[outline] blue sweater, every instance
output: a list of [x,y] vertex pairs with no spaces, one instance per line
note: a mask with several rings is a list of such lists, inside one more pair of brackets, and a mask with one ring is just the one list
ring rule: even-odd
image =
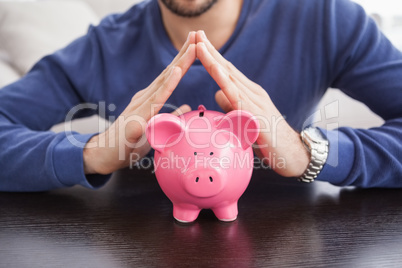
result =
[[[338,88],[350,96],[363,102],[386,121],[383,126],[367,130],[346,128],[325,132],[330,142],[330,151],[328,161],[318,178],[336,185],[354,185],[362,187],[402,187],[402,55],[382,34],[360,6],[347,0],[245,0],[237,26],[232,36],[219,51],[248,77],[262,86],[268,93],[277,107],[292,127],[301,130],[328,87]],[[101,187],[110,177],[97,175],[85,176],[83,169],[83,145],[93,135],[84,135],[77,133],[55,133],[48,131],[51,126],[64,120],[71,108],[81,103],[116,105],[116,110],[106,109],[105,118],[116,117],[121,113],[136,92],[148,86],[178,53],[169,40],[162,24],[160,11],[156,0],[141,2],[125,13],[106,17],[97,27],[90,27],[88,33],[63,49],[39,61],[27,75],[20,80],[0,90],[0,191],[39,191],[79,184],[89,188]],[[218,87],[200,63],[196,60],[167,103],[178,106],[187,103],[194,109],[201,103],[211,110],[221,110],[213,99]],[[97,109],[90,108],[79,112],[78,118],[95,114]]]

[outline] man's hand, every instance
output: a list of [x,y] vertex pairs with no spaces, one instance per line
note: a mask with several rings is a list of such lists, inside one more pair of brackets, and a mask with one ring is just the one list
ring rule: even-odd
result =
[[[215,97],[217,102],[223,110],[227,112],[234,109],[248,110],[260,120],[261,131],[257,142],[259,149],[258,155],[269,161],[270,166],[280,175],[290,177],[296,177],[301,176],[307,167],[310,158],[300,139],[299,133],[293,130],[284,119],[274,104],[265,90],[259,85],[250,80],[218,52],[206,37],[204,31],[198,31],[196,36],[197,40],[197,56],[213,79],[217,82],[221,89],[216,93]],[[269,132],[263,130],[265,129],[269,129]],[[280,162],[282,165],[275,165]]]
[[[136,93],[127,107],[111,126],[104,132],[94,137],[87,143],[83,153],[84,161],[84,170],[86,174],[109,174],[121,168],[128,166],[130,161],[130,154],[135,154],[140,157],[149,152],[150,147],[144,135],[146,124],[151,117],[158,113],[175,89],[196,58],[195,32],[190,32],[187,40],[178,54],[169,66],[146,88]],[[192,109],[187,105],[180,107],[176,113],[184,113]]]

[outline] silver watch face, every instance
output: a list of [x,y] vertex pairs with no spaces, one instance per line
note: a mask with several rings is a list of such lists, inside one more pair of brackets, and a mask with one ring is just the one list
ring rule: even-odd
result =
[[327,142],[327,141],[319,129],[314,127],[309,127],[304,130],[304,134],[309,137],[312,141],[319,142]]

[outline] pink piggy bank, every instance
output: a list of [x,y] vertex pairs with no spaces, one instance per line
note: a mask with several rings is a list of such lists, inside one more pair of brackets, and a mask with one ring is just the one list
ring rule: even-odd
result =
[[146,136],[150,144],[155,150],[154,164],[156,177],[161,188],[173,204],[173,217],[180,222],[192,222],[197,218],[201,209],[212,209],[217,218],[222,221],[234,221],[237,217],[238,211],[237,204],[238,200],[248,186],[253,170],[253,151],[251,146],[256,140],[259,134],[259,122],[254,116],[245,111],[236,110],[225,114],[219,112],[206,110],[204,106],[200,105],[197,111],[188,112],[178,117],[170,114],[160,114],[153,117],[148,123],[146,131]]

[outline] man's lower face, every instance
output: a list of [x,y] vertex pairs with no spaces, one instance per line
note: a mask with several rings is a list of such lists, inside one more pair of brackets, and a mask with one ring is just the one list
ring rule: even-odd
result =
[[179,16],[186,17],[196,17],[201,15],[209,10],[218,0],[161,0],[162,3],[171,11],[175,14]]

